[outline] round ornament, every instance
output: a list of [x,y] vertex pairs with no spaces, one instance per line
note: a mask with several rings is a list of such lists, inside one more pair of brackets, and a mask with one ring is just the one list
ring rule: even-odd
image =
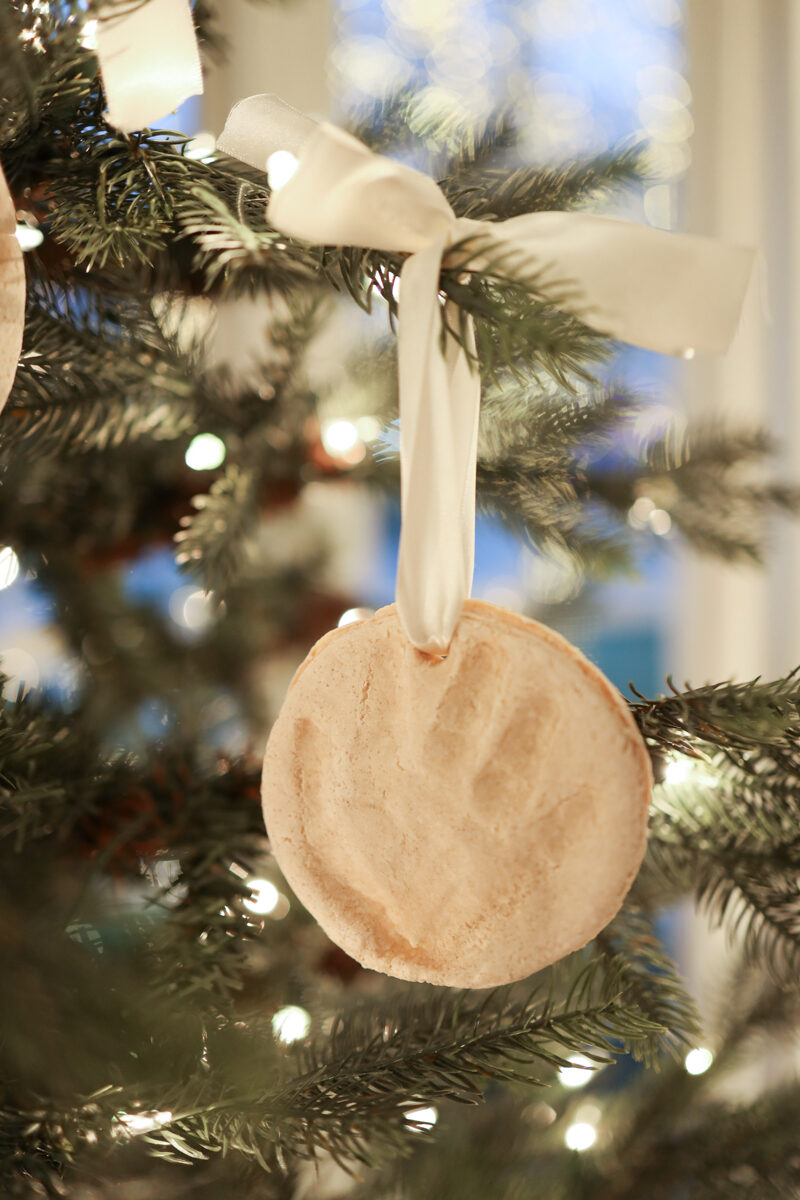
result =
[[393,605],[321,638],[298,670],[267,746],[262,785],[266,824],[277,860],[297,895],[336,943],[362,965],[405,979],[459,987],[491,987],[523,978],[589,942],[616,913],[643,860],[652,776],[648,753],[623,697],[578,650],[549,628],[486,603],[467,600],[445,658],[422,653],[411,644]]
[[5,405],[15,377],[21,349],[24,324],[26,288],[22,251],[15,235],[16,221],[14,205],[3,174],[0,168],[0,410]]

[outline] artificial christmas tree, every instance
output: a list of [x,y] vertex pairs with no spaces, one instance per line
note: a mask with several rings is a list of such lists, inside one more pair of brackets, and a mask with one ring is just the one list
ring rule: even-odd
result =
[[[324,574],[325,545],[306,533],[303,494],[345,478],[395,493],[399,478],[392,437],[353,449],[320,444],[317,393],[303,364],[336,290],[396,316],[403,251],[311,246],[269,226],[265,172],[222,154],[194,157],[185,137],[159,132],[122,133],[104,121],[106,103],[83,3],[20,2],[0,11],[0,156],[20,227],[43,236],[25,255],[27,294],[23,348],[0,424],[2,538],[58,632],[71,680],[23,694],[9,688],[1,719],[0,854],[0,1177],[7,1196],[431,1196],[676,1197],[792,1195],[800,1182],[796,1145],[797,1084],[768,1081],[750,1101],[716,1084],[768,1034],[787,1039],[798,1022],[798,680],[689,687],[630,704],[655,774],[647,857],[621,913],[586,947],[527,982],[487,993],[400,983],[365,970],[333,946],[291,893],[271,855],[261,816],[258,760],[275,707],[265,703],[261,676],[282,655],[296,662],[359,596],[332,595]],[[648,533],[627,518],[636,502],[655,495],[684,539],[713,555],[759,558],[766,513],[797,507],[797,491],[758,474],[771,443],[762,432],[703,426],[676,445],[670,434],[641,443],[631,431],[642,400],[602,381],[612,344],[515,272],[444,264],[440,290],[473,324],[483,380],[477,499],[531,539],[542,555],[570,553],[589,572],[624,566]],[[466,133],[460,147],[437,144],[437,117],[399,95],[353,126],[375,149],[412,148],[459,218],[499,220],[580,206],[636,178],[647,165],[631,152],[551,169],[512,162],[515,127],[499,118]],[[683,1059],[701,1040],[693,1003],[655,932],[659,911],[690,895],[737,934],[743,960],[722,990],[714,1060]],[[250,381],[211,361],[192,326],[200,303],[254,293],[272,300],[265,360]],[[135,564],[170,545],[187,579],[176,623],[131,584]],[[352,369],[388,428],[393,416],[394,355],[386,347]],[[576,1101],[563,1073],[577,1056],[579,1071],[602,1067]],[[202,45],[213,45],[213,14],[205,3],[194,8]],[[672,784],[668,765],[700,765]],[[464,321],[449,330],[468,349]]]

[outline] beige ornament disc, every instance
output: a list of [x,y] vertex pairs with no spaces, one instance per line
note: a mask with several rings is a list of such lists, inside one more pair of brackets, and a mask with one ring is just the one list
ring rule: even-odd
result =
[[428,657],[411,646],[393,604],[367,620],[340,628],[320,639],[298,671],[267,744],[262,785],[265,818],[272,847],[290,885],[331,938],[363,965],[403,979],[469,988],[490,987],[523,978],[585,944],[614,917],[638,870],[644,853],[652,777],[648,753],[625,701],[598,669],[562,637],[542,625],[486,603],[467,600],[446,659]]
[[4,406],[13,383],[21,350],[24,325],[26,282],[21,248],[15,236],[16,220],[13,203],[3,174],[0,168],[0,410]]

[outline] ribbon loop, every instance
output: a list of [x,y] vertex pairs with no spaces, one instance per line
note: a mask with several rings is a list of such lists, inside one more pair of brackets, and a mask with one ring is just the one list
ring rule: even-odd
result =
[[[429,654],[446,652],[465,599],[470,595],[474,562],[475,485],[481,383],[459,342],[446,331],[445,352],[441,353],[442,319],[457,321],[459,313],[451,303],[443,310],[437,293],[442,255],[450,241],[447,233],[407,260],[401,272],[398,324],[403,333],[398,346],[402,518],[397,573],[396,598],[400,618],[413,645]],[[471,319],[467,323],[468,348],[474,356],[474,338]]]
[[[324,244],[369,248],[410,254],[423,249],[451,227],[456,217],[439,188],[429,176],[373,153],[362,143],[336,126],[320,124],[301,152],[299,169],[286,185],[272,194],[267,214],[276,228],[289,236]],[[314,163],[311,173],[303,168],[310,162]]]
[[[536,294],[605,335],[665,354],[687,355],[694,350],[723,353],[734,335],[752,266],[753,252],[704,238],[668,233],[641,225],[583,213],[536,212],[497,223],[458,218],[431,178],[377,154],[340,129],[323,123],[303,143],[296,172],[271,197],[267,217],[282,233],[318,244],[349,245],[411,255],[401,270],[398,337],[402,522],[397,584],[397,607],[411,642],[424,651],[444,653],[471,588],[474,552],[475,484],[480,381],[469,365],[476,352],[472,319],[460,323],[467,333],[465,347],[447,333],[442,354],[439,279],[443,257],[454,243],[473,236],[480,241],[463,269],[484,270],[496,248],[503,251],[503,272],[517,278],[534,278]],[[274,140],[267,121],[260,130],[247,131],[248,156],[259,142],[264,149],[262,165]],[[460,314],[449,308],[444,314],[455,325]]]

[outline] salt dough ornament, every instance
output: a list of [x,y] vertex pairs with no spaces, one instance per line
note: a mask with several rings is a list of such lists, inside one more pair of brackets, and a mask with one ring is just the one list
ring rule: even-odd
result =
[[26,287],[22,251],[15,234],[16,220],[14,206],[3,173],[0,168],[0,410],[5,404],[14,380],[21,351],[24,323]]
[[648,753],[622,697],[574,647],[537,623],[468,599],[473,574],[476,464],[480,391],[472,317],[439,300],[442,267],[480,268],[483,241],[504,244],[518,264],[537,263],[540,292],[599,331],[663,353],[723,352],[732,338],[752,265],[752,252],[588,214],[532,213],[495,223],[459,218],[432,179],[379,155],[332,125],[314,126],[269,97],[251,97],[232,110],[220,143],[226,151],[262,165],[278,158],[272,135],[287,138],[299,152],[281,178],[273,177],[267,219],[281,234],[325,245],[350,245],[404,254],[397,314],[402,518],[395,606],[321,639],[298,672],[267,744],[263,779],[264,815],[278,861],[298,895],[334,940],[360,963],[402,978],[463,987],[487,987],[525,977],[591,940],[617,912],[644,855],[651,775]]
[[263,773],[264,812],[271,844],[289,883],[329,936],[362,965],[400,978],[459,987],[491,987],[522,978],[584,945],[615,916],[644,855],[652,775],[648,753],[625,701],[596,667],[553,630],[487,603],[467,599],[446,658],[424,654],[411,645],[393,604],[369,619],[333,631],[318,641],[298,671],[268,742]]

